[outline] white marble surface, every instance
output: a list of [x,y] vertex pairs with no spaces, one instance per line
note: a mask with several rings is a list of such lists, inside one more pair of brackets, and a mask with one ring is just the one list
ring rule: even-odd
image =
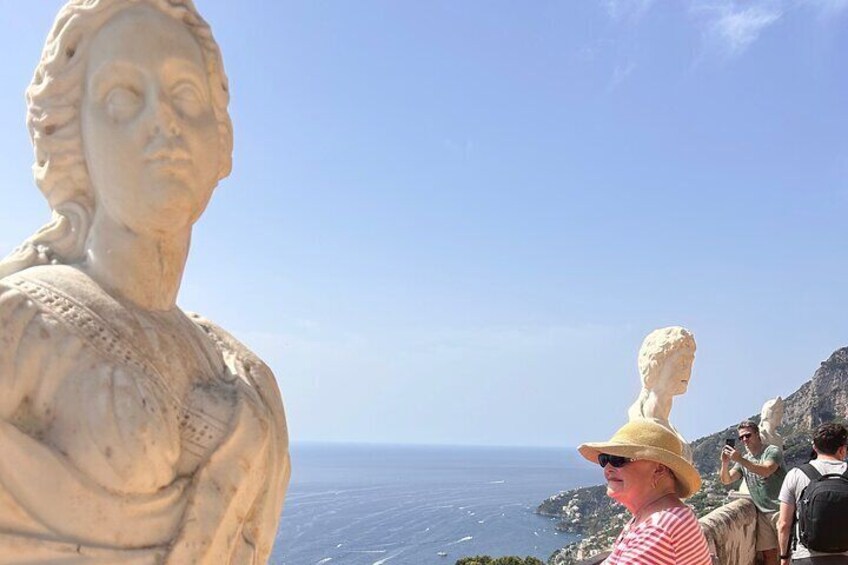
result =
[[0,563],[192,563],[215,564],[264,563],[270,554],[290,473],[287,430],[280,394],[273,373],[252,352],[212,322],[178,309],[176,302],[194,224],[202,214],[219,180],[230,172],[232,142],[226,78],[216,42],[190,0],[74,0],[60,11],[27,94],[29,127],[35,150],[35,180],[53,210],[53,219],[0,264],[0,491]]
[[687,391],[695,356],[696,346],[693,334],[688,330],[679,326],[671,326],[652,331],[643,341],[638,356],[638,365],[642,386],[639,395],[628,411],[628,419],[646,418],[665,426],[677,434],[684,446],[684,456],[691,461],[692,457],[691,448],[683,436],[674,428],[669,419],[675,396],[683,394]]
[[784,400],[779,396],[765,402],[761,410],[760,433],[764,443],[774,445],[782,449],[784,446],[784,440],[778,430],[779,426],[781,425],[784,413]]

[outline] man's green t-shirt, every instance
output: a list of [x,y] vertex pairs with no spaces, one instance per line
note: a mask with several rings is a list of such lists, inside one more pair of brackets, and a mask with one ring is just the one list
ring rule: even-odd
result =
[[762,465],[773,461],[778,463],[778,469],[766,478],[750,471],[736,462],[731,470],[739,470],[743,475],[753,502],[758,509],[763,512],[775,512],[779,510],[779,494],[786,472],[782,450],[773,445],[767,445],[763,451],[758,456],[754,456],[747,452],[742,455],[747,460],[758,465]]

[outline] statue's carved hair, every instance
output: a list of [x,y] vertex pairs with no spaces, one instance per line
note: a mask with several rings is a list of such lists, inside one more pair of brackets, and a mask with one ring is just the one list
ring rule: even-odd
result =
[[33,169],[35,180],[53,210],[52,220],[27,240],[0,264],[0,278],[33,265],[48,263],[73,263],[81,258],[96,203],[85,160],[80,118],[85,78],[88,48],[97,31],[118,12],[137,5],[148,5],[183,24],[199,44],[206,67],[214,111],[218,124],[221,151],[218,179],[226,177],[230,172],[233,140],[232,127],[227,108],[229,101],[228,83],[219,49],[209,26],[196,10],[192,0],[70,0],[59,13],[45,43],[40,60],[26,94],[28,110],[27,123],[35,154]]
[[644,387],[649,388],[653,386],[665,361],[674,353],[681,350],[688,350],[694,353],[696,346],[693,334],[685,328],[678,326],[673,326],[655,330],[646,337],[641,346],[638,357],[638,366]]
[[761,411],[761,423],[770,422],[778,417],[779,414],[781,419],[784,412],[784,400],[779,396],[765,402]]

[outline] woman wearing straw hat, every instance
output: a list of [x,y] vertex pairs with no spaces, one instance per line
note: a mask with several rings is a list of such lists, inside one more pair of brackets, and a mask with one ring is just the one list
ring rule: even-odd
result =
[[582,444],[578,449],[585,458],[602,466],[607,484],[607,494],[628,509],[633,516],[619,535],[605,564],[610,565],[711,565],[708,545],[692,510],[681,501],[699,490],[701,481],[697,470],[682,455],[683,451],[681,443],[675,434],[661,425],[645,419],[635,419],[623,425],[608,442]]

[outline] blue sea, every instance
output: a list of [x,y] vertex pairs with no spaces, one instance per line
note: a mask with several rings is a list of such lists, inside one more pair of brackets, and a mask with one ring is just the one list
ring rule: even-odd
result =
[[545,561],[553,551],[574,540],[574,536],[554,531],[555,521],[532,513],[542,500],[558,491],[602,482],[601,470],[580,459],[573,449],[462,447],[441,447],[316,444],[295,444],[292,448],[293,473],[271,563],[293,565],[453,565],[458,558],[475,554],[535,556]]

